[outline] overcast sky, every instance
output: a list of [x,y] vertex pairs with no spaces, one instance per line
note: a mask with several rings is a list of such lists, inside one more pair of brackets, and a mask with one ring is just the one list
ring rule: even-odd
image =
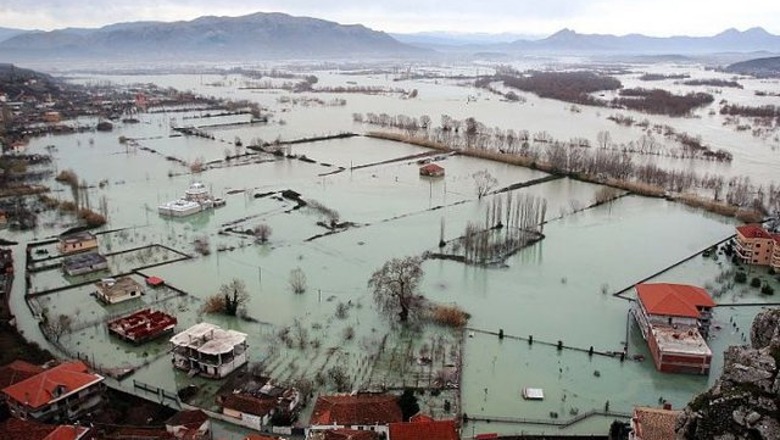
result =
[[640,33],[656,36],[683,35],[712,35],[732,26],[741,30],[760,25],[772,33],[780,34],[780,1],[774,0],[470,0],[155,0],[0,0],[0,27],[50,30],[65,27],[97,27],[118,22],[146,20],[172,21],[192,19],[204,15],[235,16],[258,12],[283,12],[295,15],[316,17],[344,23],[360,23],[372,28],[389,32],[450,31],[548,35],[565,27],[584,33],[610,33],[615,34]]

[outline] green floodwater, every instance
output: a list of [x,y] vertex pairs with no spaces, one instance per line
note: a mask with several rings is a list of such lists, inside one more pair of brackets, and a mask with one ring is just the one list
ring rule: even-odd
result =
[[[591,130],[599,117],[591,108],[573,115],[560,103],[530,99],[537,109],[484,100],[465,110],[461,101],[470,89],[420,82],[422,100],[411,102],[389,97],[348,96],[348,108],[293,108],[286,112],[268,96],[252,94],[287,120],[287,124],[212,130],[217,140],[171,136],[170,121],[188,114],[141,114],[141,125],[119,125],[113,133],[90,133],[33,139],[29,152],[44,152],[45,145],[54,145],[57,170],[71,169],[92,186],[88,194],[93,207],[104,197],[110,217],[107,229],[123,229],[99,236],[102,252],[119,252],[156,242],[196,257],[146,270],[188,294],[153,290],[138,301],[107,307],[96,302],[88,285],[34,299],[32,308],[71,315],[78,324],[60,342],[71,353],[79,353],[105,368],[145,365],[119,385],[130,390],[134,379],[172,392],[192,382],[172,368],[165,340],[134,347],[109,337],[100,321],[149,304],[177,315],[180,330],[202,320],[249,333],[250,357],[279,379],[294,380],[340,364],[348,370],[353,385],[410,384],[415,373],[425,373],[413,361],[418,354],[439,344],[442,365],[457,360],[459,333],[431,326],[402,334],[377,313],[365,282],[386,260],[436,249],[443,220],[446,240],[460,236],[468,221],[483,221],[491,197],[477,201],[471,174],[487,168],[498,180],[498,187],[543,177],[545,173],[466,157],[452,157],[441,162],[447,174],[443,180],[420,179],[415,162],[404,161],[352,170],[350,166],[369,164],[427,151],[421,148],[361,137],[293,146],[292,152],[316,160],[319,164],[262,156],[252,163],[214,168],[196,176],[164,156],[211,161],[223,158],[233,139],[292,137],[354,129],[349,113],[384,105],[392,111],[463,114],[470,111],[500,123],[536,114],[523,124],[549,124],[538,114],[554,113],[571,121],[559,130]],[[433,301],[457,304],[472,315],[468,327],[546,341],[605,351],[620,351],[626,338],[628,301],[611,295],[733,234],[733,221],[662,200],[630,196],[593,209],[579,210],[592,203],[599,186],[561,178],[514,191],[546,198],[548,205],[545,239],[510,258],[505,268],[480,268],[449,261],[427,261],[421,292]],[[664,399],[679,407],[712,383],[722,365],[723,348],[739,343],[758,307],[718,307],[715,321],[720,327],[712,341],[715,368],[709,377],[659,374],[650,361],[619,360],[510,339],[466,331],[463,341],[462,410],[470,415],[552,420],[549,413],[558,412],[559,421],[609,404],[612,411],[629,412],[635,404],[656,405]],[[227,198],[227,207],[183,219],[158,217],[156,205],[179,197],[193,181],[202,181],[215,195]],[[255,322],[199,313],[203,300],[232,278],[244,279],[251,295],[246,312]],[[293,201],[252,195],[290,189],[333,210],[355,226],[343,232],[306,241],[328,231],[315,223],[325,217],[311,208],[293,210]],[[727,262],[698,257],[658,277],[663,281],[718,286],[716,275],[729,269]],[[489,431],[602,433],[612,419],[595,417],[563,429],[539,425],[470,423],[463,435]],[[127,252],[109,258],[112,274],[177,256],[157,247],[150,253]],[[37,230],[24,233],[2,232],[3,236],[25,243],[58,234],[74,220],[47,212]],[[27,338],[45,343],[22,297],[21,276],[15,284],[12,307]],[[722,287],[721,301],[731,303],[765,302],[769,299],[742,286]],[[270,242],[262,246],[239,234],[217,234],[228,225],[237,230],[251,229],[262,222],[272,227]],[[81,281],[64,278],[57,269],[32,275],[34,292]],[[306,348],[287,348],[277,337],[280,327],[305,328]],[[189,88],[197,83],[194,76],[116,78],[121,81],[147,80]],[[309,289],[302,295],[293,294],[288,284],[289,271],[300,266],[306,274]],[[650,357],[634,325],[629,326],[629,352]],[[545,388],[544,402],[525,402],[519,393],[526,386]],[[207,236],[212,253],[202,257],[194,253],[192,241]],[[118,144],[120,135],[132,137],[158,154]],[[70,190],[49,181],[57,199],[70,200]],[[23,272],[23,246],[16,247],[18,274]],[[335,316],[339,302],[349,306],[346,318]],[[324,82],[336,83],[342,76],[323,74]],[[215,391],[220,383],[194,380]],[[428,410],[444,412],[434,398]],[[344,336],[348,326],[356,335],[348,341]],[[763,146],[748,154],[767,155]],[[705,169],[717,170],[720,165],[704,164]],[[325,176],[340,166],[346,171]]]

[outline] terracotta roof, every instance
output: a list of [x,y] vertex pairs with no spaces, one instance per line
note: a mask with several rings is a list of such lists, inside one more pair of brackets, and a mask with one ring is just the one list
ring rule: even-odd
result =
[[209,418],[207,414],[200,410],[187,410],[183,411],[180,411],[166,421],[166,426],[183,426],[189,428],[199,428],[205,422],[209,420]]
[[58,398],[54,393],[58,386],[64,386],[64,395],[98,382],[102,381],[103,377],[89,372],[86,365],[80,361],[74,361],[61,364],[20,382],[10,386],[2,390],[6,395],[20,403],[24,404],[33,409],[39,408]]
[[251,434],[244,438],[246,439],[243,440],[279,440],[278,438],[274,437],[266,436],[258,434]]
[[401,410],[397,403],[397,398],[392,395],[359,395],[341,395],[319,396],[315,405],[311,419],[310,425],[363,425],[386,424],[403,421]]
[[418,414],[410,419],[408,423],[393,423],[389,425],[389,437],[393,440],[457,440],[460,438],[458,434],[456,424],[454,420],[434,420],[429,416],[422,414]]
[[19,382],[23,381],[44,371],[42,367],[32,364],[22,360],[16,360],[0,368],[0,389],[2,389]]
[[335,429],[321,432],[316,436],[317,440],[377,440],[381,437],[376,432],[368,430]]
[[76,440],[82,437],[89,429],[85,427],[79,427],[67,425],[49,425],[36,422],[11,418],[0,425],[0,438],[7,440]]
[[262,417],[266,415],[277,406],[276,399],[262,399],[246,394],[229,394],[223,398],[222,405],[223,407],[244,413]]
[[443,167],[439,165],[434,163],[430,163],[420,168],[423,170],[427,172],[434,172],[443,171],[444,169]]
[[168,432],[163,428],[138,428],[122,427],[104,437],[107,439],[116,440],[167,440],[176,438],[172,434]]
[[675,438],[675,432],[674,430],[677,416],[681,412],[677,411],[656,408],[638,407],[634,411],[635,436],[637,440],[666,440]]
[[742,235],[747,238],[764,238],[768,239],[773,237],[760,225],[756,224],[749,224],[736,227],[736,230]]
[[707,292],[702,288],[689,285],[663,283],[637,284],[635,288],[639,299],[649,314],[658,315],[699,318],[700,314],[697,307],[714,307],[715,303]]

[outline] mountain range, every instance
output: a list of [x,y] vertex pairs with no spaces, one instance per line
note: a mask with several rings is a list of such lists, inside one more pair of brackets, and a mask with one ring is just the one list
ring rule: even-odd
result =
[[63,29],[46,32],[38,31],[23,32],[0,42],[0,56],[11,61],[49,58],[64,59],[70,58],[112,60],[150,59],[155,60],[251,60],[259,58],[272,58],[285,59],[296,58],[317,59],[333,57],[409,56],[423,54],[427,50],[403,44],[384,33],[372,30],[360,25],[345,25],[313,18],[292,16],[279,13],[258,13],[239,17],[201,17],[190,21],[168,22],[135,22],[115,24],[96,29]]
[[443,55],[449,52],[470,54],[489,53],[509,56],[524,55],[700,55],[708,54],[765,52],[769,55],[780,52],[780,36],[774,35],[761,28],[752,28],[745,31],[730,29],[710,37],[653,37],[637,34],[624,35],[582,34],[566,28],[545,38],[515,38],[521,34],[478,34],[435,32],[391,35],[359,25],[345,25],[309,17],[295,17],[280,13],[256,13],[238,17],[201,17],[190,21],[168,22],[135,22],[114,24],[95,29],[69,28],[45,32],[0,28],[0,59],[13,62],[37,60],[146,60],[189,61],[283,59],[429,58],[439,52]]

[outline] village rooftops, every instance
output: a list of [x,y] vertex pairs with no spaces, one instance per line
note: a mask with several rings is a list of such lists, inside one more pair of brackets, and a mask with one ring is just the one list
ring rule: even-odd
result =
[[458,440],[460,437],[457,431],[455,420],[435,420],[428,416],[423,414],[417,414],[411,418],[409,422],[405,423],[391,423],[389,426],[389,437],[393,440]]
[[706,290],[699,287],[679,284],[659,283],[655,284],[637,284],[635,288],[639,299],[649,314],[658,315],[697,318],[701,318],[700,308],[710,308],[716,305]]
[[213,324],[203,322],[195,325],[184,331],[173,336],[169,341],[174,345],[180,347],[186,347],[197,351],[204,354],[216,355],[231,352],[235,346],[242,344],[246,341],[247,334],[231,330],[225,330]]
[[89,372],[87,366],[80,361],[74,361],[61,364],[8,387],[2,390],[4,394],[18,402],[34,409],[42,407],[73,393],[104,381],[104,377]]
[[338,425],[343,426],[366,425],[382,425],[404,421],[396,396],[390,395],[380,395],[358,394],[356,395],[327,395],[318,397],[312,415],[310,424],[323,426]]
[[0,424],[0,438],[10,440],[79,440],[85,437],[89,433],[89,428],[69,425],[53,425],[40,423],[38,422],[11,418]]
[[697,330],[690,328],[683,330],[679,330],[668,326],[654,325],[651,330],[660,349],[666,355],[678,353],[679,354],[702,356],[711,356],[712,353],[706,342]]
[[44,371],[42,367],[32,364],[22,360],[16,360],[0,368],[0,389],[2,389],[32,377]]

